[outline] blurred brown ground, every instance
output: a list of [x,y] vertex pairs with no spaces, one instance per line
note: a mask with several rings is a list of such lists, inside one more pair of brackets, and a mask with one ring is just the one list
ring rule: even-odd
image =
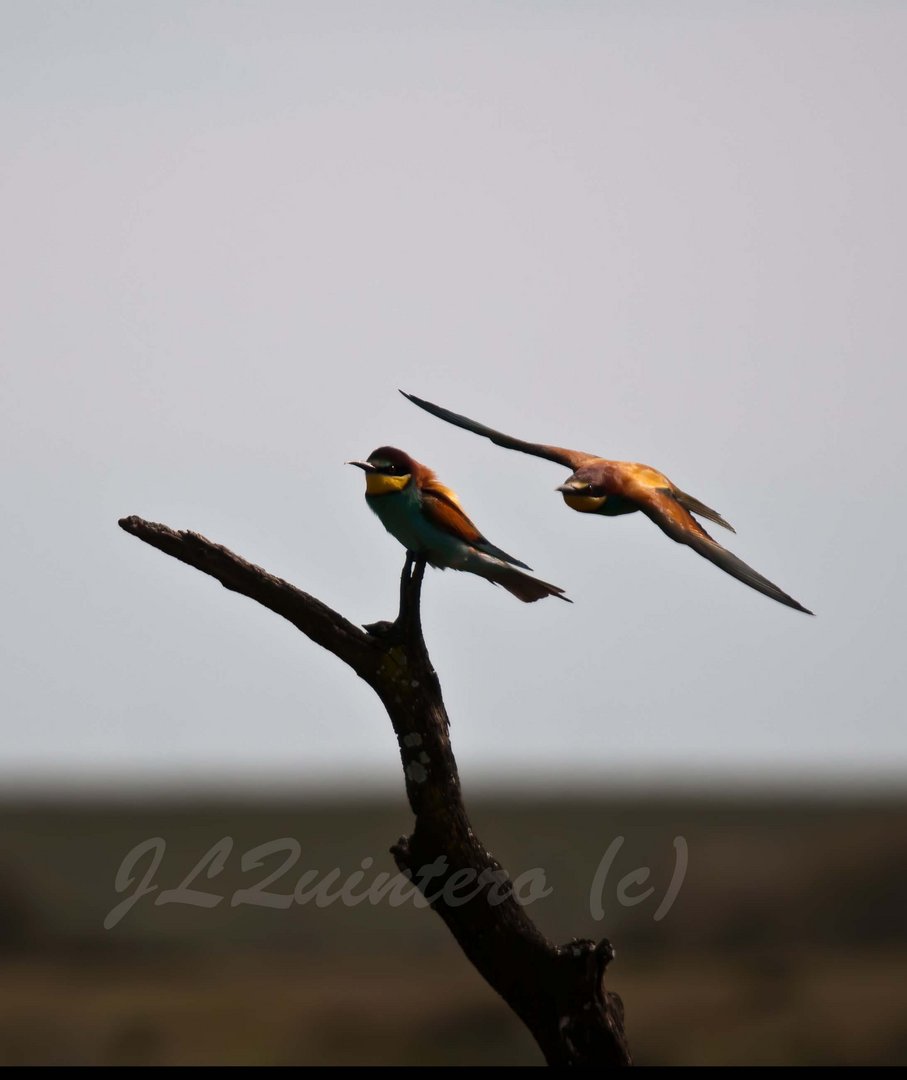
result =
[[[315,803],[60,801],[33,799],[0,804],[0,1064],[542,1064],[533,1040],[462,956],[437,916],[410,903],[293,903],[286,908],[231,904],[232,895],[275,872],[288,855],[278,852],[243,871],[242,854],[267,841],[292,837],[300,843],[299,859],[265,887],[270,894],[291,895],[302,874],[314,885],[336,867],[337,888],[370,857],[357,892],[364,892],[380,872],[396,873],[387,848],[412,824],[402,800]],[[617,948],[608,986],[624,997],[630,1045],[639,1064],[904,1064],[907,1060],[907,802],[889,798],[699,797],[558,798],[527,795],[507,800],[468,799],[475,829],[512,875],[541,872],[551,894],[530,904],[529,914],[553,941],[608,936]],[[134,846],[154,836],[167,842],[155,879],[159,891],[140,898],[115,927],[104,930],[105,915],[134,890],[151,863],[148,854],[135,866],[132,885],[119,895],[114,887],[117,870]],[[190,887],[224,898],[213,908],[155,902],[164,889],[174,889],[224,836],[234,841],[222,871],[207,879],[204,865]],[[660,921],[653,918],[677,869],[674,839],[682,836],[690,861],[675,902]],[[608,850],[614,858],[597,897],[606,915],[598,922],[589,891]],[[652,894],[631,907],[619,895],[637,896],[652,887]]]

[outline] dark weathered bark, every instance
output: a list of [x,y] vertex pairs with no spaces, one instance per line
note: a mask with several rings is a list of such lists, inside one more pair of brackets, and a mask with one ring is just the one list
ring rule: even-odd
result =
[[400,611],[394,623],[382,622],[360,629],[315,598],[197,534],[130,517],[119,521],[123,530],[219,580],[227,588],[247,596],[289,620],[306,635],[346,663],[377,692],[392,721],[401,754],[408,799],[416,818],[413,832],[391,848],[399,868],[412,876],[478,971],[522,1019],[538,1043],[549,1065],[629,1065],[620,998],[604,988],[604,971],[613,954],[608,941],[576,940],[559,948],[545,939],[513,895],[510,879],[472,831],[464,808],[440,685],[426,649],[421,629],[420,598],[425,562],[408,555],[401,579]]

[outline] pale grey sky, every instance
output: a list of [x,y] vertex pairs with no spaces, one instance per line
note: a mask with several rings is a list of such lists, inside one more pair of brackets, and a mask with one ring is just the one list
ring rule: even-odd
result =
[[[161,779],[184,787],[230,779],[263,791],[289,777],[303,790],[342,779],[399,788],[399,765],[391,727],[372,692],[283,621],[120,532],[116,519],[131,513],[201,532],[319,596],[358,623],[392,615],[403,551],[364,506],[362,475],[342,463],[391,442],[433,466],[492,540],[568,590],[576,604],[523,604],[471,575],[430,572],[424,595],[426,635],[446,693],[461,770],[469,783],[533,779],[606,788],[618,777],[891,779],[907,765],[904,535],[907,122],[907,6],[893,2],[453,3],[8,2],[0,2],[0,437],[5,511],[0,539],[0,774],[5,782]],[[567,472],[448,427],[403,400],[400,387],[518,435],[651,464],[732,520],[731,549],[818,614],[814,620],[772,603],[665,538],[643,517],[592,521],[567,510],[553,490]]]

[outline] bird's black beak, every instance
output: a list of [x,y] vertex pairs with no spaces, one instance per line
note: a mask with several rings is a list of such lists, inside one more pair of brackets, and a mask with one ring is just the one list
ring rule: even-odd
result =
[[344,463],[358,467],[366,472],[370,472],[375,471],[375,467],[370,462],[366,461],[353,460]]
[[565,494],[576,494],[576,488],[569,484],[570,483],[565,483],[555,488],[555,491]]

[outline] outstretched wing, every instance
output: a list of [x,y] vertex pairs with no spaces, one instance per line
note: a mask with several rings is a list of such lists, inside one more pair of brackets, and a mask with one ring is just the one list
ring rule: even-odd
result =
[[646,488],[640,487],[633,495],[641,510],[673,540],[686,545],[727,573],[759,592],[787,606],[808,614],[814,614],[711,538],[678,501],[670,490]]
[[529,566],[511,556],[488,541],[462,509],[455,494],[433,477],[423,480],[421,487],[423,513],[430,522],[440,529],[485,553],[510,564],[530,570]]
[[422,399],[401,390],[401,394],[420,407],[438,417],[456,426],[488,438],[494,443],[502,447],[522,452],[552,461],[574,470],[591,461],[598,460],[598,456],[549,445],[532,443],[514,438]]

